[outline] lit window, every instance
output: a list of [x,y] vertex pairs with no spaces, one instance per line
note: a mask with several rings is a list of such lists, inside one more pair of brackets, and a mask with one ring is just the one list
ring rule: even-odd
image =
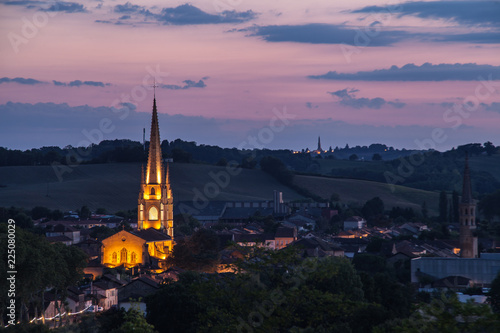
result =
[[120,256],[121,254],[120,262],[122,263],[126,263],[127,261],[127,252],[126,248],[123,248],[121,251]]
[[154,206],[152,206],[149,210],[149,220],[158,220],[158,209]]

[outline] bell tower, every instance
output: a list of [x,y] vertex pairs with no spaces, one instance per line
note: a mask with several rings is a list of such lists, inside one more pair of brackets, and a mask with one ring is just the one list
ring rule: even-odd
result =
[[160,138],[156,100],[154,97],[151,127],[150,142],[147,166],[145,171],[143,166],[141,173],[141,186],[138,201],[138,229],[141,230],[152,228],[159,230],[169,235],[173,240],[173,200],[169,176],[169,167],[167,163],[166,173],[162,160],[161,143]]
[[478,258],[478,246],[477,237],[473,237],[473,232],[476,228],[475,213],[476,209],[476,205],[472,197],[470,173],[468,162],[468,154],[466,154],[463,184],[462,197],[459,206],[460,237],[460,258]]

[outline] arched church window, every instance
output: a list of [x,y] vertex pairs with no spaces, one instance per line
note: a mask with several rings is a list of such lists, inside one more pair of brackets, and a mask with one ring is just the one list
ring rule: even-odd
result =
[[150,195],[154,196],[152,195],[155,195],[155,188],[153,187],[151,187],[150,194]]
[[150,220],[158,220],[158,209],[154,206],[153,206],[149,209],[148,218]]
[[112,255],[112,263],[116,263],[117,261],[117,252],[113,252]]
[[468,209],[466,207],[464,210],[465,215],[469,214],[468,213]]
[[120,253],[120,262],[122,263],[126,263],[128,258],[127,257],[127,252],[126,248],[123,248]]
[[135,252],[132,252],[131,255],[131,263],[136,263],[137,258],[135,257],[137,257]]

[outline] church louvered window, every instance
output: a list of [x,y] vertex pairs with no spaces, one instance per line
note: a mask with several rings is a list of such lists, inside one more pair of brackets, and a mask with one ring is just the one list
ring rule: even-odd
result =
[[158,220],[158,209],[154,206],[152,206],[149,210],[149,220]]

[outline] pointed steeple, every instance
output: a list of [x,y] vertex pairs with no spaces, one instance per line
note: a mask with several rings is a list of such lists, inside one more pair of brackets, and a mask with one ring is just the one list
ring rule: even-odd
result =
[[321,145],[320,136],[318,136],[318,145],[317,149],[318,151],[322,151],[322,149]]
[[165,181],[167,193],[167,197],[168,199],[172,198],[172,192],[170,184],[170,178],[169,167],[169,163],[167,162],[166,172]]
[[161,145],[159,131],[158,117],[156,103],[156,99],[154,98],[152,118],[151,127],[150,142],[146,175],[146,184],[161,184],[162,180],[162,160]]
[[466,151],[465,161],[465,165],[463,183],[463,187],[462,194],[461,203],[473,203],[471,184],[470,174],[469,163],[468,164],[469,157],[468,159],[468,154]]
[[144,166],[142,163],[141,168],[141,185],[145,184],[144,173]]

